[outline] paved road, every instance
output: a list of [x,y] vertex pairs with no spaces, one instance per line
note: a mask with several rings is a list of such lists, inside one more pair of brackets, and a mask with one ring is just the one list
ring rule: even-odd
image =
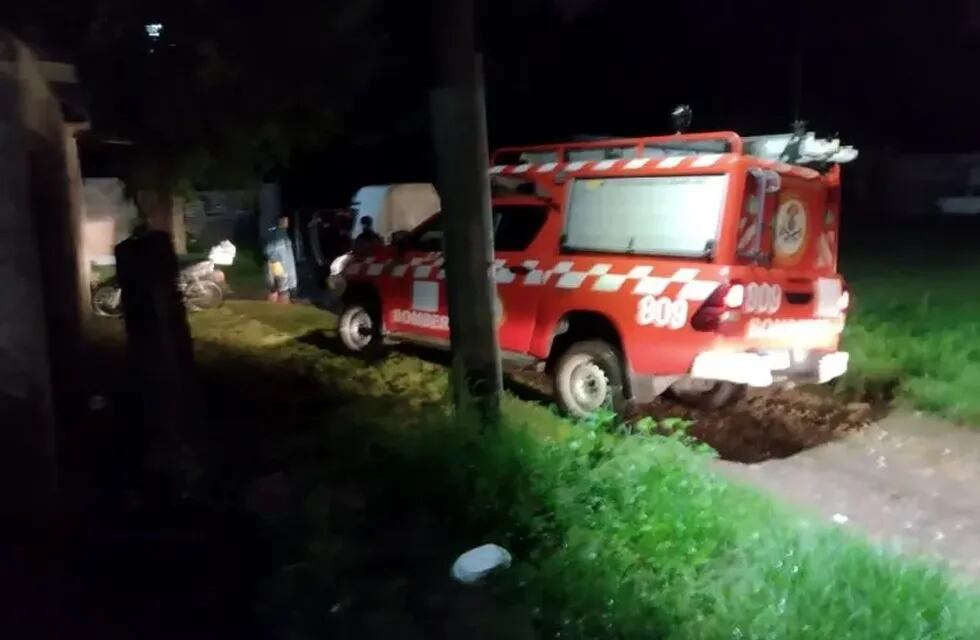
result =
[[717,463],[724,474],[744,481],[843,526],[861,530],[877,541],[900,541],[903,550],[935,556],[949,563],[957,572],[975,579],[980,577],[980,432],[916,414],[899,413],[888,417],[859,433],[807,450],[789,458],[748,465],[721,461]]

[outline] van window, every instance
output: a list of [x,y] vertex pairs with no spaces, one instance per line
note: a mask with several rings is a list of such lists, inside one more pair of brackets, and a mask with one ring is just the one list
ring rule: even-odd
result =
[[[543,227],[547,217],[547,205],[508,205],[493,207],[492,218],[495,251],[523,251],[529,246]],[[410,250],[428,252],[438,252],[443,250],[443,232],[440,212],[416,228],[404,246]]]
[[725,201],[728,183],[728,175],[707,175],[703,176],[651,177],[576,180],[572,185],[562,249],[614,253],[701,256],[707,256],[716,237]]

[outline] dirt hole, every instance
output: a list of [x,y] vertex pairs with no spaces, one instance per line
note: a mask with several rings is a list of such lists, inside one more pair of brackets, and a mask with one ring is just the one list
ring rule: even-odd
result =
[[[628,419],[633,420],[648,416],[659,418],[679,417],[691,421],[690,435],[713,448],[723,460],[746,463],[754,463],[777,458],[786,458],[806,449],[834,440],[850,432],[860,430],[881,413],[879,406],[864,402],[847,402],[831,394],[830,390],[822,387],[808,387],[789,390],[751,390],[735,404],[720,410],[698,410],[663,397],[652,403],[633,407]],[[547,402],[551,396],[550,384],[544,375],[529,369],[507,369],[510,379],[525,390],[510,389],[526,399]]]
[[693,422],[689,432],[692,436],[716,450],[722,459],[739,462],[753,463],[775,458],[785,458],[808,448],[828,442],[865,426],[872,417],[871,405],[864,403],[843,403],[838,399],[807,390],[750,391],[746,397],[730,407],[715,411],[697,410],[666,399],[659,399],[654,403],[637,407],[635,411],[637,416],[649,415],[660,418],[681,417]]
[[[832,395],[824,388],[801,388],[790,390],[772,390],[752,391],[732,406],[714,411],[694,409],[663,397],[652,403],[634,407],[629,418],[636,419],[646,416],[658,418],[679,417],[691,421],[690,435],[713,448],[723,460],[745,463],[755,463],[777,458],[786,458],[806,449],[834,440],[850,432],[861,429],[880,413],[868,402],[848,402]],[[551,400],[551,386],[546,376],[532,368],[506,367],[507,388],[524,400],[547,403]],[[448,365],[446,354],[415,347],[400,347],[401,352]],[[331,340],[319,334],[315,336],[304,336],[299,340],[322,348],[333,348]]]

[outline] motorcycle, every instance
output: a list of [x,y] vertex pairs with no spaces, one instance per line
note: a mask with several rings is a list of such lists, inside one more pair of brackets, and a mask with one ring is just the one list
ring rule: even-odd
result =
[[[224,272],[216,265],[227,266],[233,264],[236,248],[227,240],[211,248],[208,259],[196,262],[185,267],[179,271],[176,288],[189,312],[218,308],[223,304],[227,287]],[[98,316],[119,317],[123,314],[121,289],[116,278],[113,277],[94,286],[91,297],[94,311]]]

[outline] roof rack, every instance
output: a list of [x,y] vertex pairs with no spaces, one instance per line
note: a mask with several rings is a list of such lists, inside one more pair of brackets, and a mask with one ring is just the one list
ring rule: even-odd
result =
[[588,141],[500,148],[491,154],[491,165],[537,165],[640,158],[661,158],[675,156],[713,155],[730,153],[756,156],[764,160],[814,168],[821,170],[835,164],[850,162],[857,157],[858,151],[850,146],[842,146],[839,139],[818,139],[813,132],[767,135],[742,138],[733,131],[714,132],[631,138],[614,138]]
[[764,159],[806,166],[816,164],[840,164],[853,161],[858,156],[858,150],[851,146],[842,146],[839,138],[817,138],[814,132],[800,132],[802,133],[780,134],[747,137],[743,139],[746,154]]
[[695,155],[701,153],[743,153],[742,139],[735,132],[710,132],[708,133],[682,134],[663,136],[628,138],[615,138],[582,142],[576,142],[501,148],[491,154],[492,164],[566,162],[654,157],[664,157],[670,155]]

